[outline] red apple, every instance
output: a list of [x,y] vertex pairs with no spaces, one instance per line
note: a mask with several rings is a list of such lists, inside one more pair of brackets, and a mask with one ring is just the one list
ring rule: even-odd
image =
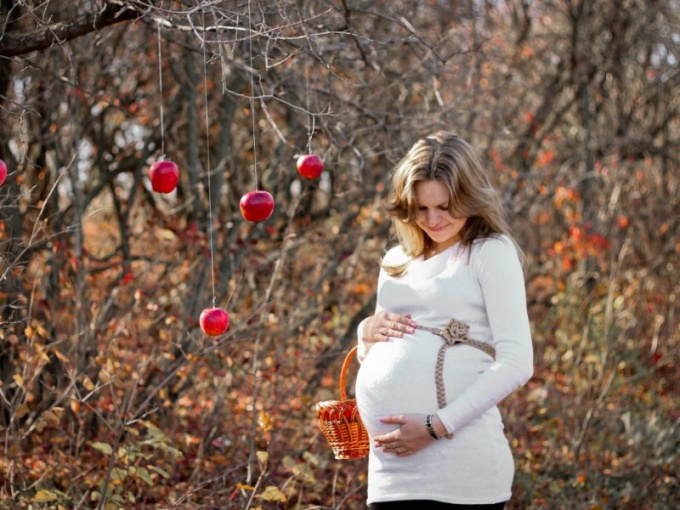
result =
[[356,407],[354,404],[350,405],[346,404],[343,408],[343,415],[344,419],[348,422],[352,422],[354,419],[356,411]]
[[7,176],[7,167],[4,161],[0,159],[0,184],[1,186],[4,182]]
[[176,164],[169,160],[155,162],[151,167],[149,176],[153,190],[160,193],[171,193],[176,187],[179,180],[179,170]]
[[324,167],[323,161],[320,156],[313,154],[309,154],[298,157],[297,162],[297,169],[299,174],[304,177],[310,179],[317,179],[322,174]]
[[218,308],[207,308],[202,311],[199,318],[200,326],[204,333],[209,336],[218,336],[224,334],[229,327],[229,315],[224,309]]
[[242,214],[245,219],[251,222],[257,222],[267,220],[271,215],[274,208],[274,201],[272,195],[266,191],[259,190],[249,192],[242,196],[240,203],[240,209]]

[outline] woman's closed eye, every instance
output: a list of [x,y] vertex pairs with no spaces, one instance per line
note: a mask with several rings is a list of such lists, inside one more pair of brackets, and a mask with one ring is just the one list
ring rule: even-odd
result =
[[[443,206],[439,206],[436,208],[443,211],[447,211],[449,210],[447,205],[441,205]],[[426,211],[428,208],[424,206],[419,206],[418,209],[420,211]]]

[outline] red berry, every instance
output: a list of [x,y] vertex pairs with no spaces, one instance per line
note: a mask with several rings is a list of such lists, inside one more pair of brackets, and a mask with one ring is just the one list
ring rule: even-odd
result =
[[179,170],[176,164],[169,160],[155,162],[151,167],[149,177],[150,177],[152,188],[155,192],[164,193],[171,193],[176,187],[179,180]]
[[623,215],[619,215],[617,219],[617,225],[621,230],[626,229],[629,225],[629,221],[627,217]]
[[274,210],[274,200],[271,194],[265,191],[260,190],[249,192],[242,196],[240,203],[240,209],[242,214],[245,219],[251,222],[256,222],[263,221],[269,218]]
[[229,316],[227,312],[220,308],[207,308],[202,311],[199,320],[200,326],[204,333],[209,336],[218,336],[224,334],[227,330],[229,326]]
[[1,186],[4,182],[7,176],[7,167],[4,161],[0,159],[0,184]]
[[309,154],[298,157],[297,162],[297,169],[299,174],[303,177],[310,179],[317,179],[322,174],[324,167],[323,161],[320,156],[313,154]]

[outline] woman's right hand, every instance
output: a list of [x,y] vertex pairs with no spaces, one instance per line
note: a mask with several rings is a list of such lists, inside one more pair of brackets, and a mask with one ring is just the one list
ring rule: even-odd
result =
[[410,314],[403,315],[382,311],[364,320],[361,337],[364,342],[371,343],[386,341],[390,338],[399,338],[403,337],[404,333],[412,334],[417,326],[416,322],[412,320]]

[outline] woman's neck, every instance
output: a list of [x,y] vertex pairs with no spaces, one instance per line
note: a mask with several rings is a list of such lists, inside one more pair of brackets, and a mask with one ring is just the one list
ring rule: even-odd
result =
[[424,251],[424,258],[427,259],[432,257],[453,246],[461,240],[460,236],[454,236],[454,237],[441,243],[437,243],[430,240]]

